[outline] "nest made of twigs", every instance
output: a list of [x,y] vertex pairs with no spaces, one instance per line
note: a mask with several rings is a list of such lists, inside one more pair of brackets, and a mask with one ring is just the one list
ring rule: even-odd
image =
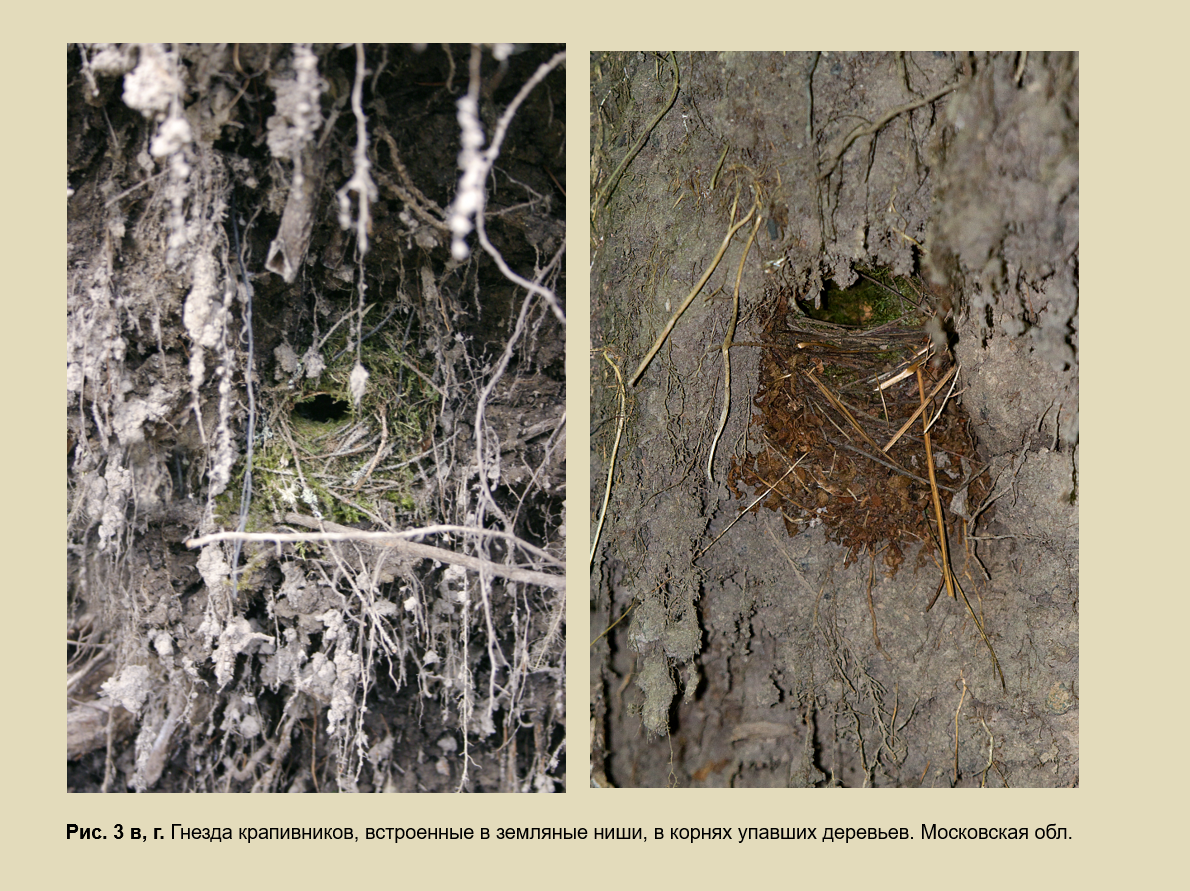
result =
[[[759,496],[755,505],[780,512],[790,535],[823,524],[831,538],[848,548],[847,565],[865,553],[880,556],[892,573],[903,563],[905,545],[924,543],[918,560],[923,560],[938,547],[938,529],[932,491],[936,487],[952,541],[966,529],[959,522],[988,494],[985,464],[979,459],[966,412],[957,398],[958,369],[947,351],[936,346],[922,328],[929,315],[916,309],[893,321],[866,330],[813,321],[790,305],[790,295],[777,293],[763,323],[759,380],[749,437],[751,451],[733,459],[728,482],[735,497],[743,497],[742,486]],[[933,475],[927,463],[923,415],[932,447]]]

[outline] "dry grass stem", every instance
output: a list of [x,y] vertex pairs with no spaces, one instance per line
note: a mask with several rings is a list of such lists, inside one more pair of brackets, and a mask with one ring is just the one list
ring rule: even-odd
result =
[[[932,498],[938,529],[943,577],[949,597],[955,599],[955,583],[951,572],[945,523],[937,484],[928,425],[923,419],[923,438],[926,455],[926,462],[930,481]],[[923,379],[919,365],[917,369],[917,379],[921,403],[919,413],[928,403],[925,395]]]
[[789,476],[805,456],[801,457],[775,482],[769,485],[767,489],[754,499],[752,503],[738,514],[709,544],[695,555],[691,560],[696,561],[701,557],[715,544],[749,511],[779,485],[785,478]]
[[[730,226],[717,253],[699,280],[673,315],[646,355],[629,381],[630,386],[635,386],[681,317],[714,272],[725,253],[735,233],[747,223],[757,211],[755,203],[747,216]],[[738,204],[738,192],[731,206],[731,218],[734,219]]]
[[[923,412],[929,400],[918,405],[919,406],[890,440],[880,451],[887,453],[898,441]],[[941,389],[956,370],[953,366],[931,392],[928,398],[932,399]],[[933,425],[933,420],[926,427],[927,431]],[[934,421],[939,416],[940,412],[935,415]]]

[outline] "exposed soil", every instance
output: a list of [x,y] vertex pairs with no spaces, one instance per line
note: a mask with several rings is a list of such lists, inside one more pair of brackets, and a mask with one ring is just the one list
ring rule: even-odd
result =
[[[592,637],[592,688],[592,784],[620,786],[957,786],[1064,787],[1078,784],[1078,55],[932,53],[898,54],[594,54],[592,58],[592,500],[595,525],[614,453],[610,500],[591,570]],[[866,276],[890,286],[898,306],[884,329],[872,301],[822,327],[816,316]],[[910,360],[918,348],[934,351],[920,364],[926,396],[941,382],[925,416],[937,413],[932,458],[919,420],[886,455],[867,436],[899,427],[922,399]],[[716,255],[731,227],[745,219],[713,273],[647,366],[641,362]],[[906,379],[879,392],[861,380],[901,368]],[[944,585],[937,514],[944,516],[952,581]],[[730,346],[730,410],[722,433],[725,340]]]
[[[565,100],[559,46],[70,45],[68,47],[68,291],[67,316],[68,533],[68,788],[79,791],[556,791],[564,787],[565,205]],[[478,207],[493,249],[530,288],[513,283],[463,220]],[[361,532],[391,533],[443,524],[455,527],[407,539],[351,540]],[[479,156],[499,133],[507,111],[508,128],[490,171]],[[237,530],[263,537],[189,544],[199,536]],[[470,96],[476,144],[460,146]]]

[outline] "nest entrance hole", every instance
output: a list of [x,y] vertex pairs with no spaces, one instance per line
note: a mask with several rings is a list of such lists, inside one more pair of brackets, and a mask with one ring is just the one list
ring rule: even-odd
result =
[[815,306],[813,301],[798,301],[798,307],[811,319],[844,327],[868,329],[892,322],[911,313],[915,308],[915,301],[906,298],[897,287],[883,282],[875,276],[861,275],[857,283],[847,288],[840,288],[832,279],[825,282],[819,306]]
[[296,403],[293,410],[294,414],[304,419],[321,423],[325,423],[344,419],[348,416],[351,407],[349,403],[326,393],[322,393]]

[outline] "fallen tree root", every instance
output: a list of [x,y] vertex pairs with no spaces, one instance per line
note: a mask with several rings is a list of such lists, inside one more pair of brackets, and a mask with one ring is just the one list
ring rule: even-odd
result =
[[[315,533],[251,533],[225,532],[215,533],[186,541],[186,547],[195,548],[219,541],[246,541],[279,543],[353,541],[389,548],[401,555],[422,559],[429,559],[470,569],[477,572],[485,570],[496,576],[564,591],[566,577],[498,563],[440,548],[409,541],[410,537],[448,530],[436,526],[399,533],[362,531],[330,522],[293,513],[284,516],[285,523],[321,530]],[[461,530],[479,534],[499,534],[488,530]]]

